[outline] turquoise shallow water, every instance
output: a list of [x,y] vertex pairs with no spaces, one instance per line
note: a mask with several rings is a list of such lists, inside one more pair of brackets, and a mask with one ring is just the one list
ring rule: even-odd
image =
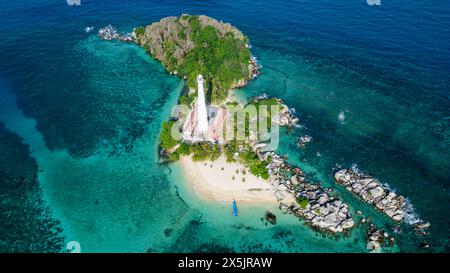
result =
[[[125,4],[119,1],[85,2],[79,7],[70,8],[62,1],[31,1],[24,4],[1,2],[0,7],[4,14],[0,29],[5,36],[0,42],[0,121],[10,131],[21,137],[39,166],[38,178],[44,200],[61,224],[66,241],[77,240],[85,252],[190,252],[194,251],[355,252],[365,252],[364,228],[356,228],[348,238],[323,237],[295,218],[277,213],[279,224],[267,227],[260,219],[266,208],[239,206],[239,218],[232,218],[228,204],[211,205],[203,203],[186,188],[179,166],[157,164],[157,138],[161,122],[166,119],[183,86],[182,80],[165,73],[159,64],[134,45],[101,41],[95,37],[95,30],[111,22],[123,30],[185,12],[202,13],[230,22],[247,33],[253,46],[252,50],[262,65],[262,75],[245,88],[237,92],[240,97],[247,98],[264,92],[279,97],[296,110],[303,127],[283,136],[278,153],[289,155],[289,161],[300,165],[311,179],[333,187],[332,175],[334,168],[355,166],[387,183],[415,206],[415,216],[431,222],[430,251],[448,251],[450,158],[449,67],[449,6],[444,3],[430,5],[429,1],[405,4],[395,0],[374,11],[358,0],[343,3],[304,1],[279,6],[275,1],[263,1],[250,5],[246,1],[208,2],[195,1],[191,3],[140,1]],[[338,194],[355,209],[360,209],[392,234],[392,222],[337,187]],[[397,246],[384,251],[424,251],[417,248],[422,239],[411,232],[409,225],[404,225],[401,234],[395,234]],[[295,138],[302,134],[310,134],[314,139],[304,151],[295,146]],[[95,26],[94,33],[85,33],[85,26]],[[11,163],[20,162],[19,158],[11,158]]]

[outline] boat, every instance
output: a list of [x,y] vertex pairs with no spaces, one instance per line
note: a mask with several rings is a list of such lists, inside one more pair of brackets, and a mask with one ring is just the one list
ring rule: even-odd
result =
[[234,198],[232,204],[233,214],[234,216],[238,216],[238,214],[237,205],[235,200]]
[[265,219],[273,225],[275,225],[277,220],[276,219],[276,215],[270,212],[271,211],[266,211],[265,218]]

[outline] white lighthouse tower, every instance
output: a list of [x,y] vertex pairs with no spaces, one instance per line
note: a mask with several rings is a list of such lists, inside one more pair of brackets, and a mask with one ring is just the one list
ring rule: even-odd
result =
[[204,90],[203,82],[204,82],[203,78],[201,74],[199,74],[197,78],[198,88],[197,112],[198,124],[198,131],[203,135],[207,133],[208,129],[207,111],[206,106]]

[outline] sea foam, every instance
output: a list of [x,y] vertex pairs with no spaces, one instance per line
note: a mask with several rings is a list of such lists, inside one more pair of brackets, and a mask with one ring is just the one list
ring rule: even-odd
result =
[[84,29],[86,33],[89,33],[95,29],[95,27],[87,26],[88,27],[84,27],[86,28]]

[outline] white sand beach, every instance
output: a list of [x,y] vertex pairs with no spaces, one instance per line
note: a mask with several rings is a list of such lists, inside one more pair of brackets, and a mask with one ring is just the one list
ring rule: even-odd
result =
[[[278,203],[273,194],[273,190],[268,182],[251,174],[244,166],[238,163],[228,163],[223,155],[217,161],[204,161],[196,162],[192,161],[191,156],[184,156],[179,159],[189,187],[201,198],[205,200],[219,202],[230,202],[234,198],[241,203],[263,203],[273,205]],[[245,168],[245,175],[243,171]]]

